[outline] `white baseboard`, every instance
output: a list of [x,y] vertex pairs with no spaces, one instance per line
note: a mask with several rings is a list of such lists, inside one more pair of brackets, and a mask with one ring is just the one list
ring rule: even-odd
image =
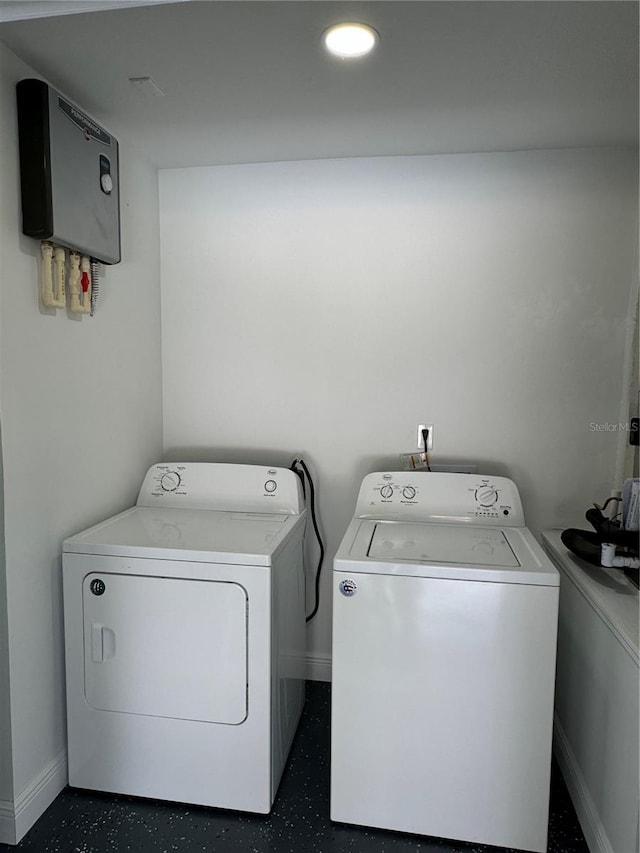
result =
[[32,779],[13,802],[7,801],[0,801],[0,842],[7,844],[17,844],[46,810],[60,792],[66,786],[68,777],[66,750],[62,750],[37,776]]
[[0,843],[5,844],[17,844],[15,832],[15,815],[13,802],[9,801],[0,801]]
[[[13,845],[18,843],[46,810],[67,783],[68,776],[66,750],[62,750],[24,789],[14,801],[0,801],[0,843]],[[330,655],[306,655],[306,678],[310,680],[331,682],[332,663]]]
[[588,846],[591,853],[614,853],[614,852],[573,752],[568,739],[557,717],[554,715],[554,729],[553,750],[568,790]]
[[331,656],[311,655],[306,655],[306,678],[309,680],[330,682],[332,678],[332,663]]

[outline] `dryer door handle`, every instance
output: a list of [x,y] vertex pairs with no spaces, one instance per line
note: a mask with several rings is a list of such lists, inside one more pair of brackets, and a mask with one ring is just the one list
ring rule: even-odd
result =
[[103,634],[104,625],[97,623],[93,623],[91,626],[91,658],[94,663],[103,662],[104,660],[104,632]]
[[93,663],[101,663],[115,656],[115,634],[113,630],[100,623],[92,623],[91,628],[91,658]]

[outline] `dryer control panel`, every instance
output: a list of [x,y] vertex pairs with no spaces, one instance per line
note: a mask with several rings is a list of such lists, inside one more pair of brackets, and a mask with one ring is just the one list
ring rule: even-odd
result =
[[159,506],[198,509],[298,515],[303,511],[304,507],[300,481],[296,474],[289,469],[281,468],[222,463],[167,463],[154,464],[147,473],[137,500],[137,505],[151,507]]
[[402,472],[378,472],[367,475],[362,482],[356,508],[355,517],[445,523],[471,522],[476,524],[515,527],[526,526],[518,489],[512,480],[502,477],[485,477],[472,474],[433,472]]

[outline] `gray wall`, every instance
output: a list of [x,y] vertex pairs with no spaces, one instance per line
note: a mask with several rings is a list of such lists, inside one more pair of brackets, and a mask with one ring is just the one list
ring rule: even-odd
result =
[[[0,44],[0,171],[4,179],[0,203],[0,233],[2,237],[2,284],[0,292],[0,411],[3,455],[6,576],[0,588],[0,615],[7,607],[10,676],[11,726],[0,729],[0,754],[6,759],[9,741],[13,763],[8,775],[5,760],[0,775],[1,790],[13,798],[17,810],[25,809],[23,824],[30,821],[30,798],[42,780],[63,778],[66,759],[63,636],[61,597],[61,549],[63,538],[133,503],[146,468],[161,456],[161,385],[158,197],[157,173],[147,159],[121,138],[122,264],[104,269],[97,316],[80,318],[41,307],[38,299],[39,243],[21,235],[14,83],[33,72]],[[1,678],[6,679],[7,651],[0,628]],[[119,134],[98,116],[115,135]]]
[[513,477],[520,488],[529,525],[534,529],[579,522],[592,501],[605,498],[614,484],[620,434],[592,431],[590,423],[617,422],[622,401],[626,330],[637,226],[636,151],[566,150],[495,154],[338,160],[171,170],[160,172],[165,455],[286,463],[302,452],[317,475],[322,520],[328,548],[320,614],[310,628],[310,654],[322,659],[330,656],[330,561],[350,518],[361,478],[368,471],[399,467],[399,453],[415,448],[417,423],[434,423],[434,462],[450,460],[477,462],[480,471]]
[[[11,752],[10,688],[9,677],[9,653],[7,615],[6,586],[5,546],[4,537],[4,499],[2,458],[0,454],[0,813],[6,808],[5,804],[12,802],[13,796],[13,782]],[[2,436],[0,423],[0,449]],[[0,237],[0,249],[3,243]]]

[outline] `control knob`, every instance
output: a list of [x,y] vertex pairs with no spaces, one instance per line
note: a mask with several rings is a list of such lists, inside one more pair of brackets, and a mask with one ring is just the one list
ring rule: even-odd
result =
[[264,487],[266,492],[271,493],[275,492],[277,487],[277,482],[271,479],[265,482]]
[[393,495],[393,489],[391,485],[383,485],[380,490],[381,497],[387,499],[391,498]]
[[415,497],[416,493],[416,489],[412,486],[408,486],[403,488],[402,493],[405,499],[411,500]]
[[481,486],[476,490],[475,497],[482,507],[489,507],[494,505],[498,499],[498,494],[495,488],[491,486]]
[[175,491],[180,486],[181,482],[180,476],[177,472],[171,471],[163,474],[161,478],[161,486],[164,491]]

